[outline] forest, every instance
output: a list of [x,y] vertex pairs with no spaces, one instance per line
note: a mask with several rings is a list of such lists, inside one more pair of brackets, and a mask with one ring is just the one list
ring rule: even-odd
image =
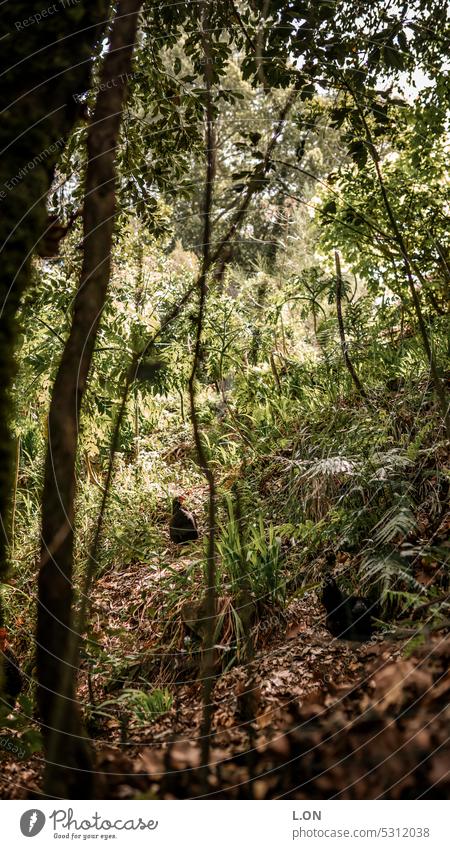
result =
[[17,1],[1,8],[0,236],[0,659],[0,796],[4,799],[443,799],[450,793],[450,509],[450,333],[449,13],[445,3],[428,0],[303,0],[194,0],[184,3],[114,0]]

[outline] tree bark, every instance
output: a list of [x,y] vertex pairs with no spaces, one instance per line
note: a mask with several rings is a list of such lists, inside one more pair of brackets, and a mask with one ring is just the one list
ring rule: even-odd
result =
[[360,381],[348,352],[348,347],[345,335],[345,330],[342,311],[342,278],[339,254],[335,250],[336,284],[336,306],[341,347],[342,352],[345,365],[359,394],[367,400],[367,395]]
[[81,406],[89,373],[98,328],[105,302],[110,274],[112,241],[115,209],[115,156],[142,0],[120,0],[112,28],[109,49],[104,60],[93,118],[88,131],[87,147],[88,151],[83,217],[84,237],[84,258],[71,327],[54,384],[48,422],[48,442],[43,493],[42,538],[39,580],[37,643],[38,701],[43,728],[47,762],[44,791],[51,796],[75,798],[92,798],[94,788],[91,750],[83,731],[80,712],[76,697],[78,638],[73,629],[73,577],[75,470]]
[[362,106],[357,96],[349,84],[344,81],[346,87],[353,99],[366,135],[367,147],[374,166],[383,202],[392,231],[401,254],[406,277],[424,349],[429,365],[436,396],[442,412],[444,426],[447,438],[450,442],[450,407],[444,382],[439,371],[432,342],[429,335],[422,309],[421,300],[415,284],[413,274],[414,266],[402,232],[401,226],[398,222],[389,198],[380,165],[380,161],[373,137]]
[[201,760],[203,789],[207,792],[210,755],[211,731],[214,708],[212,698],[215,681],[215,655],[214,640],[217,610],[216,591],[216,484],[213,470],[206,452],[196,402],[196,384],[200,362],[204,321],[208,290],[207,281],[208,272],[211,266],[211,213],[213,198],[213,189],[216,170],[216,145],[212,93],[213,78],[210,36],[211,28],[210,16],[211,12],[211,3],[205,3],[200,35],[205,55],[206,116],[206,172],[203,217],[203,255],[201,268],[197,283],[199,302],[196,324],[196,335],[193,362],[188,384],[192,427],[198,463],[207,483],[208,489],[208,536],[206,558],[206,630],[201,669],[203,710],[201,730]]
[[[0,252],[0,521],[0,580],[5,580],[8,571],[9,543],[13,486],[14,446],[10,425],[13,409],[11,389],[15,373],[15,348],[18,331],[17,314],[23,293],[29,284],[31,256],[45,228],[46,214],[46,197],[51,185],[56,165],[74,124],[81,116],[81,107],[76,96],[88,88],[95,49],[105,26],[109,0],[85,0],[73,8],[61,8],[58,13],[37,24],[25,26],[23,22],[42,12],[42,0],[27,1],[3,4],[1,12],[0,95]],[[4,624],[3,612],[0,607],[0,625]]]
[[67,8],[39,25],[24,27],[21,22],[42,11],[42,1],[10,3],[2,10],[2,29],[6,36],[2,40],[0,75],[1,82],[0,163],[0,238],[2,261],[0,265],[0,342],[2,354],[0,362],[0,512],[2,527],[0,535],[0,574],[4,575],[7,567],[7,534],[11,487],[13,447],[9,425],[12,404],[10,394],[15,369],[14,351],[17,332],[16,317],[22,293],[28,284],[30,257],[44,229],[46,196],[50,187],[56,163],[74,123],[80,116],[80,105],[74,96],[88,88],[94,48],[105,21],[108,2],[84,2],[78,4],[76,10]]

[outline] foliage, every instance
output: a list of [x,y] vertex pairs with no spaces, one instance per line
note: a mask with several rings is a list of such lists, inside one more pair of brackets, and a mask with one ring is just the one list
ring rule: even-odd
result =
[[243,590],[249,590],[256,602],[283,603],[285,591],[280,544],[273,526],[265,530],[263,514],[246,516],[244,528],[240,526],[244,523],[236,516],[233,502],[229,496],[226,501],[227,512],[218,543],[218,549],[221,559],[221,569],[225,586],[236,596]]
[[[445,10],[437,2],[406,4],[404,9],[340,2],[303,2],[295,14],[287,3],[210,4],[212,87],[217,159],[212,201],[213,249],[231,232],[218,261],[208,270],[208,287],[195,389],[205,455],[218,483],[216,650],[220,670],[248,661],[251,640],[261,623],[279,621],[298,594],[320,588],[329,563],[347,588],[369,594],[386,628],[423,616],[439,626],[448,610],[448,446],[423,344],[420,316],[445,389],[448,393],[448,310],[450,277],[448,143],[449,84],[445,72]],[[204,636],[201,624],[205,558],[203,544],[174,552],[166,532],[172,497],[186,493],[204,538],[208,511],[192,434],[188,398],[198,316],[197,288],[203,226],[205,86],[202,4],[146,3],[116,161],[118,206],[109,293],[100,325],[82,411],[77,467],[75,608],[79,607],[91,546],[103,514],[92,593],[94,599],[80,678],[84,689],[95,683],[87,711],[92,727],[118,717],[123,726],[150,724],[171,710],[173,682],[200,679]],[[84,247],[79,221],[69,232],[57,257],[33,260],[31,276],[18,312],[21,333],[7,331],[17,344],[12,434],[17,457],[10,552],[15,580],[0,587],[12,639],[25,663],[33,664],[30,636],[35,618],[35,564],[40,541],[44,457],[53,384],[71,324]],[[77,123],[59,160],[47,207],[66,217],[82,203],[86,127]],[[31,723],[13,726],[34,752],[41,744]],[[92,117],[96,88],[87,86],[80,94],[80,112]],[[275,148],[264,158],[285,104],[291,103]],[[116,445],[112,436],[125,389],[129,389]],[[343,283],[339,302],[333,252],[342,259]],[[28,683],[21,709],[32,714],[32,686]],[[358,392],[347,366],[349,359],[365,393]],[[116,696],[107,691],[113,677],[125,688]],[[409,267],[421,310],[418,314],[408,275]],[[428,76],[414,89],[415,72]],[[340,306],[345,339],[336,317]],[[236,219],[247,197],[246,215]]]
[[140,725],[147,725],[168,711],[172,704],[172,696],[167,689],[162,690],[156,689],[149,693],[136,689],[124,689],[121,694],[115,699],[108,699],[102,702],[91,709],[93,717],[109,718],[115,715],[110,710],[114,708],[124,711]]

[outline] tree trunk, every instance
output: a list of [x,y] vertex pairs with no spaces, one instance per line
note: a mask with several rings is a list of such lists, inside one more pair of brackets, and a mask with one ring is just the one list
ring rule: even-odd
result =
[[356,95],[349,84],[345,82],[346,87],[352,96],[359,114],[368,144],[367,146],[374,166],[383,202],[391,228],[401,254],[406,278],[424,349],[429,365],[436,396],[442,412],[444,426],[447,438],[450,442],[450,406],[447,396],[445,385],[439,370],[432,341],[430,337],[422,310],[421,300],[417,290],[413,275],[414,266],[410,254],[403,236],[403,232],[395,214],[388,195],[380,165],[380,160],[369,125],[367,121],[362,107]]
[[[83,0],[74,8],[61,8],[57,14],[34,26],[26,26],[20,23],[43,11],[41,0],[3,4],[1,12],[0,99],[2,113],[0,123],[0,230],[1,259],[0,270],[0,580],[4,580],[8,571],[9,539],[13,487],[14,445],[10,427],[13,406],[11,388],[15,373],[15,346],[18,332],[17,315],[22,295],[29,283],[31,256],[46,226],[46,198],[52,182],[55,167],[74,124],[81,117],[81,107],[76,96],[88,88],[95,49],[105,25],[109,3],[105,0]],[[4,625],[3,612],[0,607],[0,625]]]
[[251,364],[255,366],[257,365],[259,356],[262,338],[262,325],[268,290],[268,284],[267,277],[264,276],[263,281],[258,285],[256,295],[256,306],[254,318],[254,323],[249,353],[249,359]]
[[360,381],[348,352],[348,347],[345,335],[345,330],[342,309],[342,278],[339,254],[335,250],[336,284],[336,306],[340,339],[342,353],[345,365],[359,394],[367,400],[367,395]]
[[81,405],[88,377],[99,323],[105,302],[110,273],[112,240],[115,208],[115,155],[137,29],[141,0],[120,0],[111,33],[109,50],[104,59],[96,105],[87,140],[88,155],[83,216],[84,236],[84,256],[78,291],[75,300],[72,324],[54,384],[48,422],[48,443],[43,494],[42,539],[39,581],[37,645],[38,701],[43,726],[47,763],[44,792],[57,797],[90,798],[94,790],[91,751],[83,732],[79,708],[76,699],[78,637],[73,630],[73,571],[75,471]]
[[211,240],[211,211],[213,199],[213,188],[216,170],[216,144],[212,95],[213,76],[212,71],[212,58],[210,41],[211,23],[211,4],[207,3],[204,7],[200,35],[204,50],[205,60],[206,111],[206,171],[203,224],[203,257],[201,270],[197,282],[199,302],[196,324],[196,336],[192,368],[188,383],[193,434],[198,463],[208,485],[208,534],[206,556],[206,628],[201,669],[203,709],[201,731],[201,759],[203,788],[207,792],[209,769],[212,720],[214,709],[212,698],[215,682],[215,650],[214,641],[217,611],[216,588],[216,486],[214,472],[205,448],[202,430],[196,403],[196,384],[201,357],[203,330],[208,289],[207,282],[208,271],[212,265],[210,252]]

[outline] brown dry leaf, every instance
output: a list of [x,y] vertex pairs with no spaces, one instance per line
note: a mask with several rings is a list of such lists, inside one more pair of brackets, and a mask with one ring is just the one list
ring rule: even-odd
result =
[[144,748],[139,754],[139,758],[135,763],[136,772],[144,772],[154,780],[161,778],[165,771],[163,753],[162,751],[148,748]]
[[448,780],[448,776],[450,771],[450,750],[448,744],[446,750],[443,750],[433,757],[432,762],[430,776],[431,782],[439,785],[439,783],[445,780]]
[[181,741],[176,743],[171,747],[170,754],[170,762],[171,768],[176,770],[195,769],[200,766],[200,750],[197,745],[186,741]]
[[[430,694],[433,700],[440,700],[441,696],[447,694],[450,690],[450,671],[444,679],[437,685],[433,687]],[[450,697],[449,700],[450,703]]]
[[269,726],[273,721],[273,711],[267,711],[267,712],[259,715],[256,719],[256,724],[259,729],[263,729]]
[[268,785],[268,782],[261,780],[257,780],[253,782],[253,792],[255,800],[264,800],[266,797]]
[[375,674],[374,679],[376,690],[376,696],[379,701],[380,709],[386,709],[392,705],[400,705],[402,701],[404,689],[410,683],[411,679],[409,678],[415,669],[415,665],[411,659],[407,661],[401,661],[396,664],[391,664],[383,668]]
[[287,629],[286,633],[286,637],[288,640],[293,639],[301,633],[303,633],[308,630],[305,623],[295,623]]

